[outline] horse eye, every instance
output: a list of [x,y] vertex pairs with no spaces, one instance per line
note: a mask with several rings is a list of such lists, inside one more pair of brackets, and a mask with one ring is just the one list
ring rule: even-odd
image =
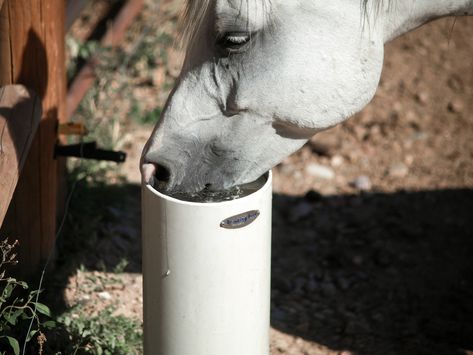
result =
[[221,47],[230,52],[234,52],[242,49],[245,45],[249,43],[251,38],[250,34],[247,32],[232,32],[226,33],[219,39],[218,38],[217,44]]

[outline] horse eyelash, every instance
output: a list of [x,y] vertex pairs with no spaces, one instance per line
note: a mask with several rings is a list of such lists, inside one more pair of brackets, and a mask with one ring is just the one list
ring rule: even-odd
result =
[[246,43],[249,39],[250,36],[248,35],[229,35],[225,37],[230,41],[235,43],[240,44]]

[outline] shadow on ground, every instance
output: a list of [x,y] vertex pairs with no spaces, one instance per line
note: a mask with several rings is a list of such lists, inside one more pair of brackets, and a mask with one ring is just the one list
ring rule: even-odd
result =
[[327,346],[332,349],[346,349],[360,355],[399,354],[465,354],[461,349],[473,349],[473,190],[451,190],[370,194],[358,196],[336,196],[319,199],[316,194],[309,195],[311,199],[274,195],[272,289],[272,326],[280,330]]
[[[279,330],[326,346],[335,350],[349,350],[359,355],[464,354],[462,349],[473,349],[473,189],[447,190],[349,195],[323,197],[313,193],[305,197],[274,196],[273,211],[272,289],[271,325]],[[111,270],[124,259],[128,260],[127,272],[141,272],[140,209],[140,187],[133,185],[91,187],[83,185],[76,193],[68,220],[68,226],[59,244],[57,267],[63,275],[54,279],[55,290],[66,287],[67,278],[81,264],[90,270]]]
[[67,308],[63,297],[58,297],[62,290],[66,289],[70,277],[76,274],[78,269],[93,271],[120,272],[141,273],[141,237],[140,226],[141,222],[140,205],[140,199],[141,189],[139,185],[125,184],[110,185],[103,183],[89,183],[82,181],[77,184],[65,221],[64,227],[56,243],[56,253],[54,266],[47,271],[45,284],[44,301],[53,308],[55,314],[61,314]]

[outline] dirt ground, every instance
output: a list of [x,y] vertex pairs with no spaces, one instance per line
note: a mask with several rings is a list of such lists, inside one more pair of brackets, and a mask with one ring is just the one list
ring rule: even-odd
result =
[[[388,44],[382,78],[376,97],[368,107],[347,122],[316,136],[300,150],[273,169],[274,180],[271,319],[271,355],[348,355],[473,354],[473,28],[473,18],[447,18],[429,24]],[[127,208],[110,208],[111,221],[104,226],[115,237],[100,241],[84,260],[89,270],[97,269],[95,264],[106,256],[106,264],[115,265],[124,257],[129,261],[126,273],[106,273],[98,271],[79,271],[70,277],[65,293],[67,305],[86,304],[91,314],[110,304],[116,304],[118,313],[141,319],[141,264],[138,158],[150,129],[130,122],[126,131],[131,137],[126,145],[129,158],[121,173],[134,185],[126,189]],[[137,88],[137,95],[145,102],[152,102],[157,89],[152,85]],[[92,286],[98,278],[108,280],[98,289]]]

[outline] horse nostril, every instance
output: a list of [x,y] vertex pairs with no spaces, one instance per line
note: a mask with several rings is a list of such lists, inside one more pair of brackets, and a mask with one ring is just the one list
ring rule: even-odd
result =
[[160,182],[165,183],[169,182],[171,175],[169,168],[166,167],[166,166],[158,164],[156,167],[156,169],[155,178]]
[[156,163],[152,162],[148,162],[143,164],[141,168],[143,180],[146,184],[150,184],[156,188],[166,190],[169,186],[171,182],[171,176],[170,169],[163,165]]

